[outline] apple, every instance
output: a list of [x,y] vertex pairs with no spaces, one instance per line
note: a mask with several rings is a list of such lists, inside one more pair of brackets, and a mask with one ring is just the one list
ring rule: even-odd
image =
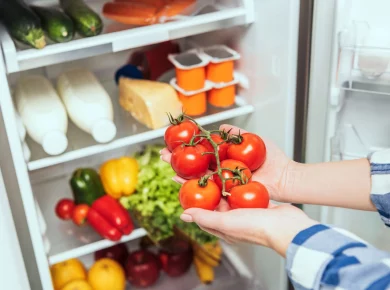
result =
[[163,248],[159,252],[159,257],[163,271],[170,277],[178,277],[186,273],[190,268],[192,264],[193,256],[192,248],[189,242],[181,239],[176,238],[172,238],[165,243]]
[[146,250],[137,250],[137,251],[130,253],[126,265],[127,280],[134,286],[137,287],[148,287],[154,285],[158,279],[160,275],[160,269],[158,257],[154,254]]
[[95,261],[96,261],[103,258],[110,258],[118,262],[124,269],[126,265],[126,261],[128,257],[128,250],[125,244],[121,243],[95,252]]

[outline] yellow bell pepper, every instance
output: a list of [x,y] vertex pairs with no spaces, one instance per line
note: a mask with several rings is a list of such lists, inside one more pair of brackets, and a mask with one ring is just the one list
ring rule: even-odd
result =
[[106,162],[101,166],[100,171],[101,180],[106,193],[107,194],[116,199],[118,199],[123,196],[127,196],[132,194],[136,188],[138,176],[138,170],[139,170],[137,161],[135,159],[128,157],[122,157],[118,159],[113,159]]

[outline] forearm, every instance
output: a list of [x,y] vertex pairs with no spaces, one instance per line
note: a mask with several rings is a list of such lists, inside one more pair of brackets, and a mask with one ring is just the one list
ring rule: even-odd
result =
[[285,190],[286,194],[283,194],[285,202],[334,206],[348,208],[364,210],[376,210],[370,199],[371,178],[370,175],[370,164],[366,158],[357,160],[311,164],[305,164],[293,163],[286,173]]

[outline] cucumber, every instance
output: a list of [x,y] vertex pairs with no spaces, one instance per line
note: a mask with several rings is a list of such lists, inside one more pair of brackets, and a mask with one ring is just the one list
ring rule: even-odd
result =
[[0,2],[0,20],[4,25],[14,39],[38,49],[45,47],[46,43],[43,29],[39,17],[21,0],[4,0]]
[[60,0],[61,7],[72,19],[75,24],[76,29],[79,34],[86,37],[93,36],[97,35],[101,33],[103,29],[103,23],[99,15],[95,12],[89,7],[87,6],[83,0]]
[[41,21],[42,25],[48,36],[52,40],[56,42],[66,42],[70,41],[73,37],[74,33],[74,26],[72,21],[69,16],[64,13],[57,8],[45,7],[31,6],[32,10],[38,15]]

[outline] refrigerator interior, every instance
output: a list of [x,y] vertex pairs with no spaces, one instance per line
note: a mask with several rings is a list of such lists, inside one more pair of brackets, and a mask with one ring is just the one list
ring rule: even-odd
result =
[[[312,89],[310,98],[313,106],[309,109],[309,137],[307,141],[309,162],[348,160],[367,157],[370,152],[382,149],[390,148],[390,120],[388,116],[390,101],[390,69],[389,65],[390,55],[390,38],[387,33],[390,27],[390,22],[386,13],[390,7],[390,2],[381,0],[371,1],[332,1],[316,5],[317,28],[314,33],[312,71]],[[353,232],[381,249],[389,251],[390,247],[386,241],[390,237],[390,233],[383,224],[376,212],[367,212],[336,208],[323,207],[320,211],[320,217],[323,222],[337,225]],[[334,46],[322,49],[317,46],[327,38]],[[325,26],[327,22],[325,15],[333,17],[333,25]],[[318,85],[320,74],[325,88]],[[319,128],[324,128],[320,131],[325,132],[324,136],[318,136]],[[323,63],[329,61],[330,67],[325,67]]]
[[[75,257],[81,257],[89,264],[94,251],[111,246],[112,242],[101,238],[89,228],[79,228],[70,223],[61,222],[55,215],[54,210],[56,202],[62,197],[71,197],[71,190],[68,183],[72,171],[80,167],[91,167],[98,168],[101,163],[111,158],[133,153],[145,144],[163,142],[164,129],[150,130],[136,121],[118,105],[118,89],[114,81],[115,71],[127,62],[131,54],[140,49],[168,40],[177,41],[183,50],[217,44],[225,44],[242,54],[235,69],[241,76],[235,105],[226,109],[209,108],[206,114],[197,118],[198,122],[211,128],[217,128],[219,124],[230,123],[244,128],[274,141],[291,157],[293,153],[294,134],[295,80],[298,31],[299,1],[276,1],[223,0],[217,1],[196,1],[204,9],[195,16],[190,16],[181,20],[146,27],[136,28],[105,22],[106,28],[102,35],[86,39],[77,39],[61,44],[50,44],[41,50],[16,46],[4,29],[1,36],[3,54],[0,58],[0,69],[1,109],[3,116],[0,128],[0,135],[8,137],[0,139],[1,154],[0,163],[2,168],[7,168],[4,174],[12,212],[25,261],[31,289],[52,289],[49,265]],[[20,77],[33,74],[46,76],[54,85],[61,72],[80,67],[87,68],[95,74],[111,97],[114,107],[114,122],[117,127],[117,134],[114,140],[105,144],[97,144],[92,137],[79,129],[69,120],[67,135],[70,144],[65,152],[56,156],[48,156],[37,143],[27,136],[26,142],[31,154],[30,160],[25,161],[13,111],[12,89]],[[260,247],[247,245],[225,246],[225,261],[218,271],[217,278],[225,280],[227,276],[253,277],[266,289],[286,289],[287,283],[283,260],[271,251]],[[187,286],[196,287],[193,269],[183,281],[163,280],[152,289],[179,289],[188,290]],[[145,231],[139,227],[131,235],[123,237],[121,241],[132,244],[139,238],[145,235]],[[99,11],[103,1],[90,1],[93,8]],[[47,5],[56,5],[56,2],[46,1]]]

